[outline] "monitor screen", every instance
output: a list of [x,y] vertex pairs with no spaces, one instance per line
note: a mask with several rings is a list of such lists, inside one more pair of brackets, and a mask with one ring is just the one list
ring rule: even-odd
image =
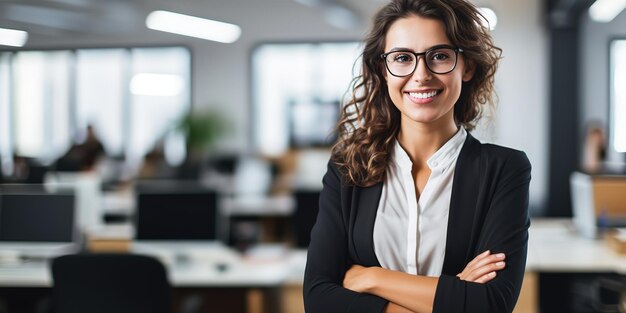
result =
[[303,147],[330,146],[336,141],[336,135],[334,131],[335,126],[339,118],[340,105],[339,101],[331,101],[325,102],[317,100],[308,102],[295,102],[291,103],[291,133],[290,142],[293,147]]
[[0,194],[0,242],[72,242],[74,239],[74,206],[75,202],[73,194],[36,194]]
[[147,192],[138,192],[136,218],[136,240],[216,240],[216,219],[217,209],[215,192],[206,190],[202,191],[169,191]]

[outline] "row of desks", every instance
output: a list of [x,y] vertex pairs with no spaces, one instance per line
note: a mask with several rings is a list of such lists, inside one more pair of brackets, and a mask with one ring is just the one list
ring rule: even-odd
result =
[[[228,262],[212,262],[206,258],[195,261],[191,259],[181,262],[165,261],[172,287],[183,290],[209,290],[214,294],[230,290],[265,290],[275,298],[281,287],[291,285],[301,285],[306,261],[306,250],[287,251],[278,258],[266,259],[256,259],[243,256],[233,259]],[[600,239],[583,238],[575,233],[569,219],[534,219],[531,224],[527,265],[527,273],[614,273],[622,276],[626,275],[626,255],[620,254],[610,248],[606,242]],[[49,288],[52,284],[47,263],[42,261],[31,261],[18,264],[0,266],[0,296],[11,288]],[[276,306],[270,306],[265,312],[274,312]]]

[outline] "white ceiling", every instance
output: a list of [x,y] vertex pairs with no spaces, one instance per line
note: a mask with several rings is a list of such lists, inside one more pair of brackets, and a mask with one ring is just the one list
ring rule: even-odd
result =
[[[299,6],[307,9],[327,12],[331,8],[343,8],[349,11],[358,23],[366,24],[368,18],[374,10],[386,0],[169,0],[20,0],[0,0],[0,27],[24,30],[35,36],[68,36],[101,35],[140,32],[145,29],[144,22],[146,15],[153,10],[163,9],[203,17],[218,19],[237,23],[239,12],[250,9],[262,10],[257,14],[270,17],[276,6]],[[343,19],[347,19],[344,14]]]

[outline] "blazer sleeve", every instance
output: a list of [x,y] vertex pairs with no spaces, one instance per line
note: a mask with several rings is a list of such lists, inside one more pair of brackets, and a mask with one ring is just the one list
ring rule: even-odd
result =
[[506,255],[506,268],[497,272],[497,277],[485,284],[462,281],[454,275],[441,275],[436,291],[433,312],[459,313],[464,312],[495,312],[500,313],[513,311],[520,291],[525,269],[528,240],[528,230],[530,223],[528,212],[528,201],[531,165],[524,152],[514,151],[507,158],[499,175],[496,175],[495,190],[485,204],[488,207],[473,256],[487,250],[497,253],[502,252]]
[[323,188],[320,195],[318,216],[311,233],[311,240],[308,249],[303,289],[305,310],[308,313],[378,313],[383,311],[388,301],[377,296],[352,291],[343,287],[343,280],[347,269],[353,263],[350,259],[348,252],[348,244],[347,225],[342,212],[342,203],[340,194],[341,186],[338,170],[329,162],[328,170],[323,179]]

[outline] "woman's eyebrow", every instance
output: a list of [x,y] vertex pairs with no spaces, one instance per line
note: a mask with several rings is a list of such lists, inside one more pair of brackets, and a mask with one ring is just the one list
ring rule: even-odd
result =
[[[406,51],[417,52],[413,49],[404,47],[395,47],[390,50],[389,51],[389,52],[402,51]],[[443,44],[438,44],[431,46],[424,50],[422,52],[430,49],[444,47],[452,47],[452,45],[447,43],[441,43]]]
[[401,47],[395,47],[390,50],[389,51],[389,52],[402,51],[410,51],[414,52],[414,50],[409,48]]

